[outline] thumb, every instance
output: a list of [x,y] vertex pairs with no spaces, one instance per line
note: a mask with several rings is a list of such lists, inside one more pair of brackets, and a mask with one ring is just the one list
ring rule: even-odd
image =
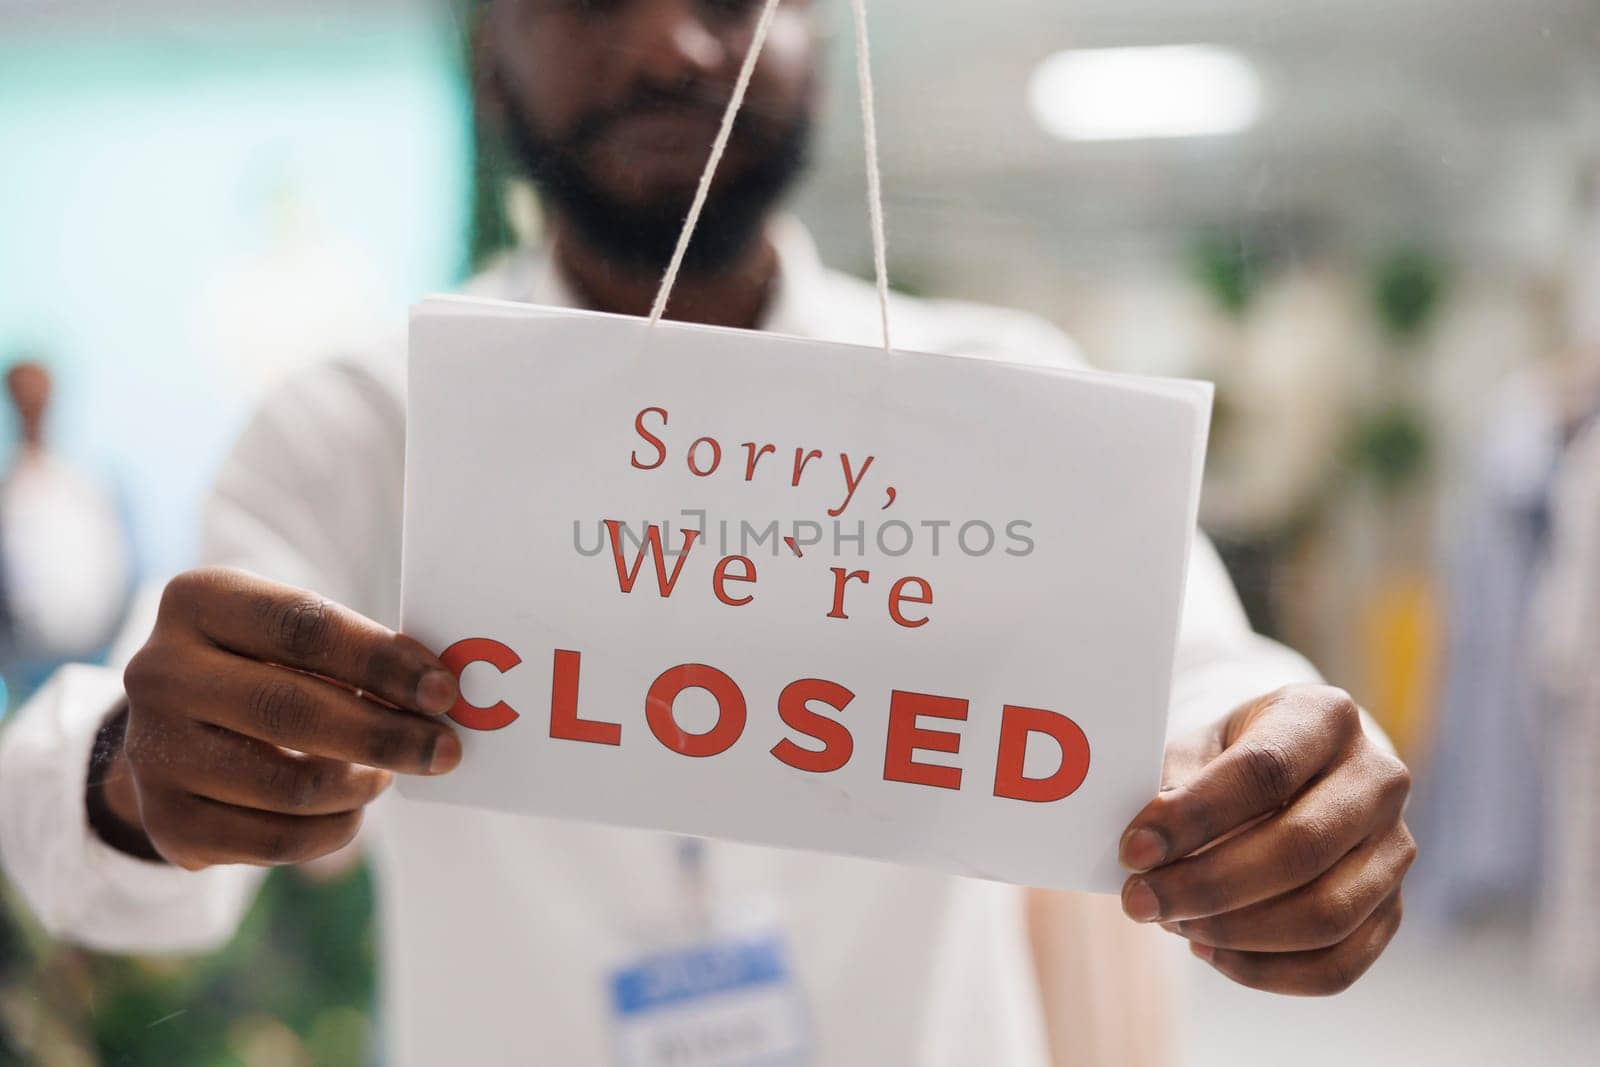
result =
[[1324,728],[1324,717],[1313,713],[1320,698],[1290,689],[1247,703],[1226,718],[1212,736],[1219,750],[1197,768],[1193,764],[1205,755],[1205,747],[1181,749],[1171,761],[1172,782],[1134,818],[1123,838],[1120,859],[1132,870],[1146,870],[1191,854],[1288,802],[1343,749],[1343,733]]

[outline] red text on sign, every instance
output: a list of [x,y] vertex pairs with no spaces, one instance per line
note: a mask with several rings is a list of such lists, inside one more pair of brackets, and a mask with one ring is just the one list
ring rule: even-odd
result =
[[[745,733],[750,713],[744,692],[730,675],[706,664],[682,664],[663,671],[648,687],[643,700],[645,724],[657,743],[680,755],[698,760],[719,756],[738,744]],[[997,797],[1033,803],[1051,803],[1070,797],[1085,782],[1090,764],[1090,744],[1082,728],[1069,717],[1049,710],[1010,704],[1002,706],[992,792]],[[964,739],[960,728],[969,718],[968,700],[896,689],[890,692],[886,718],[883,781],[959,791],[964,780],[961,766],[920,759],[921,752],[960,758]],[[846,767],[855,752],[855,736],[842,719],[857,697],[849,688],[826,679],[804,678],[785,686],[775,702],[778,719],[808,744],[787,736],[769,751],[778,762],[804,773],[828,774]],[[554,740],[610,746],[622,746],[624,723],[584,718],[579,709],[582,654],[573,650],[554,651],[548,734]],[[473,663],[486,662],[504,674],[523,662],[514,649],[489,638],[472,638],[452,644],[440,658],[458,677]],[[487,707],[470,704],[464,694],[449,714],[460,726],[481,731],[503,730],[522,716],[504,700]],[[679,697],[690,688],[708,693],[716,705],[716,721],[705,731],[689,732],[679,723]],[[1054,770],[1043,776],[1028,776],[1025,767],[1029,748],[1035,741],[1060,749]]]

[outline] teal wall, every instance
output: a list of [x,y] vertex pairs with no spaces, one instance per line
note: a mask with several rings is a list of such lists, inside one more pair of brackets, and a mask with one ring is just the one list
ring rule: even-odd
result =
[[[177,29],[120,18],[113,31],[91,24],[10,32],[0,43],[0,360],[31,349],[55,367],[59,391],[51,434],[61,451],[113,483],[128,505],[143,572],[155,577],[189,564],[195,547],[200,498],[272,369],[250,350],[219,352],[218,312],[246,300],[293,218],[298,241],[327,248],[329,262],[359,264],[360,285],[383,326],[400,331],[408,301],[458,280],[464,268],[471,196],[469,111],[456,29],[419,12],[374,10],[358,19],[313,16],[200,19]],[[279,279],[285,324],[302,311],[293,277]],[[0,418],[5,443],[12,438],[9,411]],[[267,308],[274,308],[273,285],[261,284]]]

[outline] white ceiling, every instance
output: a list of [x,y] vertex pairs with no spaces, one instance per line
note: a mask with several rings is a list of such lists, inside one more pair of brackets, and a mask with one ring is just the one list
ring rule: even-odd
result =
[[[1563,192],[1553,186],[1600,143],[1600,0],[875,0],[869,0],[890,221],[902,263],[939,259],[952,241],[1003,248],[1026,244],[1042,255],[1078,262],[1127,255],[1171,242],[1198,224],[1243,222],[1305,237],[1363,235],[1447,228],[1460,237],[1499,240],[1540,224],[1527,218]],[[1260,128],[1240,137],[1134,144],[1069,145],[1053,141],[1033,126],[1023,107],[1027,78],[1037,60],[1060,48],[1191,42],[1223,44],[1245,52],[1266,76],[1269,112]],[[832,119],[824,129],[819,172],[804,200],[829,246],[849,257],[864,252],[858,220],[860,164],[848,10],[843,0],[829,0],[835,25]],[[0,0],[0,31],[42,20],[99,19],[109,26],[154,14],[216,13],[230,6],[259,13],[251,0]],[[319,16],[329,12],[441,0],[316,0]],[[311,0],[279,0],[277,10]]]
[[[886,185],[902,253],[1013,230],[1070,258],[1115,256],[1208,222],[1285,226],[1309,236],[1450,228],[1465,239],[1524,225],[1514,216],[1563,191],[1529,187],[1563,180],[1573,156],[1600,146],[1600,0],[1116,0],[987,0],[969,3],[879,0],[871,4]],[[1268,85],[1269,113],[1260,128],[1242,137],[1135,144],[1061,144],[1036,131],[1023,109],[1024,87],[1035,62],[1060,48],[1196,42],[1223,44],[1245,52],[1261,69]],[[817,199],[846,198],[859,168],[853,86],[845,69],[835,80],[837,120],[831,123]],[[836,63],[847,64],[852,54],[847,21],[839,19]],[[833,239],[857,250],[847,222]]]

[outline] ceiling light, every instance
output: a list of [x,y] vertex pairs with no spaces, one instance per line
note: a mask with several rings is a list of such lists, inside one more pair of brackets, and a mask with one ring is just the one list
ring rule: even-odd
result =
[[1028,92],[1030,109],[1038,125],[1048,133],[1066,140],[1092,141],[1205,136],[1242,132],[1254,125],[1261,114],[1263,90],[1259,73],[1247,59],[1235,52],[1213,46],[1179,45],[1171,46],[1061,51],[1048,57],[1033,71]]

